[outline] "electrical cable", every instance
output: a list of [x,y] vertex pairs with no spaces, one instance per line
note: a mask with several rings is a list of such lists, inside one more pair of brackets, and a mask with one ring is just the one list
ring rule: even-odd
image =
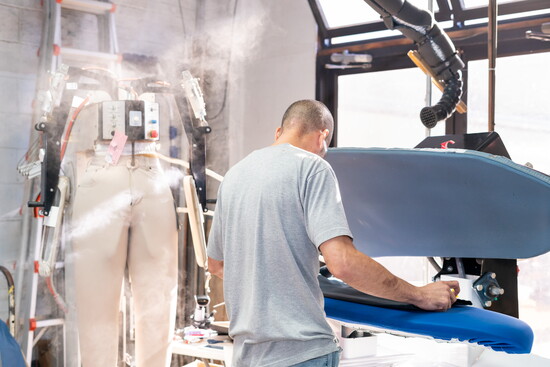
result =
[[68,313],[68,309],[64,300],[60,294],[58,293],[56,288],[53,282],[53,275],[51,275],[45,279],[47,287],[49,291],[52,295],[56,303],[64,313]]
[[179,0],[178,2],[181,19],[183,31],[184,37],[186,37],[187,33],[185,22],[183,9],[182,4],[182,0]]
[[238,0],[235,0],[234,4],[233,13],[232,26],[231,35],[231,39],[229,52],[227,60],[226,72],[226,76],[224,84],[224,92],[221,106],[217,113],[212,116],[209,120],[214,120],[219,117],[224,110],[226,105],[227,99],[228,89],[229,75],[231,63],[233,46],[233,42],[235,29],[235,23],[238,6]]
[[458,275],[460,278],[466,278],[466,275],[464,266],[463,262],[461,258],[455,258],[456,265],[457,269]]
[[427,259],[428,261],[433,267],[436,271],[436,272],[440,272],[442,269],[442,268],[436,261],[433,257],[428,257]]
[[8,269],[3,266],[0,266],[0,271],[6,279],[8,290],[8,319],[6,323],[12,336],[15,337],[16,316],[15,307],[15,293],[14,280],[11,274]]
[[68,142],[72,129],[74,123],[78,115],[82,109],[88,102],[90,100],[90,96],[87,96],[76,109],[73,114],[67,128],[65,135],[62,140],[62,145],[60,153],[60,159],[63,160],[67,146]]

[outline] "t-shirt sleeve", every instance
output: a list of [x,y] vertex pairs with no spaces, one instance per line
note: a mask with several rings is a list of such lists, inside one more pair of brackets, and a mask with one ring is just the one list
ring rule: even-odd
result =
[[304,198],[304,212],[308,236],[317,248],[326,241],[336,237],[344,235],[353,238],[345,215],[337,179],[331,167],[327,167],[310,176],[307,180]]
[[213,222],[210,231],[207,244],[207,252],[208,256],[214,259],[219,261],[223,261],[223,239],[222,206],[222,185],[220,185],[218,192],[217,201]]

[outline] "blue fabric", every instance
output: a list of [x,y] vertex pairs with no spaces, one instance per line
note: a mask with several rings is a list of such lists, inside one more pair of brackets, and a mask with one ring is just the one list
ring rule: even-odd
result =
[[339,363],[339,351],[331,353],[300,363],[290,366],[291,367],[338,367]]
[[476,151],[429,149],[334,148],[329,150],[326,159],[332,165],[339,182],[344,206],[356,247],[369,256],[420,256],[516,259],[533,257],[550,251],[550,177],[504,158]]
[[486,346],[498,351],[503,351],[509,353],[530,353],[534,337],[531,328],[521,320],[502,314],[469,306],[456,306],[445,312],[438,312],[399,310],[376,307],[339,300],[325,298],[325,311],[328,318],[344,322],[364,325],[422,335],[430,336],[436,339],[447,340],[456,339]]
[[7,326],[4,322],[0,320],[0,354],[1,366],[6,367],[25,367],[25,363],[19,346],[15,339],[11,335]]

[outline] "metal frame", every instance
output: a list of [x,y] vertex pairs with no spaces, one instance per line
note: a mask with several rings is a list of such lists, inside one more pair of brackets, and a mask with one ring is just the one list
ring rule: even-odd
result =
[[[338,89],[338,76],[368,72],[394,70],[415,67],[406,54],[415,47],[413,42],[402,36],[383,37],[364,41],[333,44],[333,38],[385,30],[383,22],[379,21],[339,28],[328,28],[321,8],[317,0],[307,0],[318,25],[319,44],[316,61],[316,98],[326,104],[335,117],[335,137],[330,146],[335,145],[337,135]],[[465,63],[463,95],[462,100],[467,100],[467,73],[469,61],[487,59],[489,38],[488,25],[488,6],[464,9],[463,0],[436,0],[440,10],[434,15],[438,22],[452,20],[454,26],[444,29],[455,45]],[[543,23],[550,22],[550,5],[547,0],[523,0],[498,6],[498,15],[509,15],[545,9],[549,10],[548,14],[503,20],[498,22],[498,57],[502,57],[544,52],[550,52],[550,42],[526,39],[525,32],[531,30],[538,30]],[[345,50],[354,53],[367,53],[373,56],[373,60],[369,68],[326,69],[325,65],[330,63],[330,54],[343,52]],[[466,133],[467,129],[467,114],[455,114],[446,121],[446,134]],[[485,20],[478,24],[466,25],[471,20]]]
[[[307,0],[310,6],[314,17],[319,28],[319,34],[322,41],[323,47],[330,47],[331,44],[330,39],[339,37],[384,30],[387,29],[382,21],[368,22],[360,24],[334,28],[329,28],[326,23],[322,10],[317,0]],[[453,27],[450,29],[461,29],[465,27],[465,21],[486,18],[488,14],[488,7],[464,8],[463,0],[434,0],[438,3],[439,10],[434,14],[435,18],[438,22],[449,21],[453,20]],[[501,4],[498,11],[500,15],[509,15],[531,11],[549,9],[550,7],[547,0],[520,0],[515,2]]]

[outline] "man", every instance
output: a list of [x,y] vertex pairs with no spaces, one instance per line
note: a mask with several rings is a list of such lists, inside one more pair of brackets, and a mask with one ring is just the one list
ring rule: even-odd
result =
[[311,100],[302,100],[292,104],[284,114],[282,124],[276,131],[274,144],[252,153],[229,170],[219,190],[216,211],[208,245],[209,269],[224,280],[225,301],[231,323],[230,334],[234,340],[234,366],[239,367],[338,366],[338,348],[332,332],[324,317],[323,298],[317,278],[319,269],[318,250],[322,255],[331,273],[360,291],[381,297],[410,303],[427,310],[447,310],[456,299],[453,292],[459,293],[458,282],[439,282],[420,287],[416,287],[393,275],[377,262],[355,249],[342,205],[336,178],[330,165],[323,159],[333,128],[333,117],[322,103]]

